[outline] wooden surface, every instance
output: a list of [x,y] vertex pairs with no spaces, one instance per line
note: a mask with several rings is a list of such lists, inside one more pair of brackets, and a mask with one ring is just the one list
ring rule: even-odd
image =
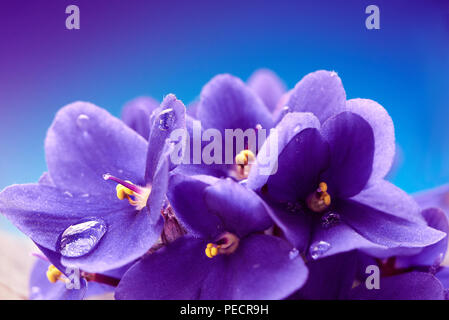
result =
[[21,237],[17,235],[13,235],[4,231],[0,231],[0,300],[8,300],[27,299],[28,295],[28,285],[29,277],[33,263],[37,259],[30,254],[33,252],[37,252],[37,249],[33,243],[25,237]]

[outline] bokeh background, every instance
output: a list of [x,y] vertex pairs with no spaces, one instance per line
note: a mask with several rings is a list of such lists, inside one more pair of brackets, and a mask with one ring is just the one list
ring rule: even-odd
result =
[[[14,183],[35,182],[46,168],[43,146],[46,131],[60,107],[77,100],[91,101],[119,117],[123,104],[137,96],[148,95],[159,99],[171,91],[187,104],[197,97],[203,85],[217,73],[231,73],[246,80],[254,70],[262,67],[272,69],[291,87],[307,73],[320,69],[336,70],[344,82],[348,98],[370,98],[379,102],[389,111],[395,123],[397,140],[400,146],[402,162],[392,181],[410,193],[449,182],[449,0],[415,0],[251,1],[225,1],[78,0],[0,0],[0,189]],[[65,29],[65,8],[71,4],[79,5],[81,14],[81,30]],[[365,26],[365,9],[370,3],[380,7],[380,30],[367,30]],[[0,228],[18,233],[5,219],[0,217]]]

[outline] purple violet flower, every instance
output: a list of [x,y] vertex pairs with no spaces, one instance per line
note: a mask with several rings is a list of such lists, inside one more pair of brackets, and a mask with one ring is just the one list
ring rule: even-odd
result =
[[36,261],[31,272],[29,284],[29,299],[34,300],[81,300],[87,298],[113,293],[120,279],[132,263],[124,266],[118,269],[111,270],[101,274],[97,274],[87,273],[81,270],[68,269],[60,265],[56,266],[51,263],[58,264],[59,260],[58,255],[50,251],[43,249],[50,256],[36,255],[38,259]]
[[[446,298],[445,289],[449,289],[449,282],[447,281],[448,267],[441,265],[448,248],[448,240],[447,237],[434,244],[426,247],[416,254],[408,256],[394,256],[384,260],[374,259],[364,256],[359,257],[361,261],[360,266],[363,271],[368,264],[376,264],[379,266],[381,275],[379,290],[368,290],[363,282],[357,287],[352,290],[348,296],[352,299],[380,299],[384,300],[388,299],[405,300],[440,300]],[[449,221],[444,212],[439,209],[433,208],[422,210],[422,215],[429,226],[446,233],[449,233]]]
[[173,175],[170,182],[169,200],[176,212],[178,218],[190,234],[153,253],[146,256],[125,274],[116,290],[115,295],[116,299],[279,299],[287,296],[302,286],[307,277],[307,271],[300,256],[291,254],[291,246],[284,240],[263,233],[272,223],[266,212],[265,204],[255,193],[230,179],[219,179],[208,176],[195,176]]
[[449,216],[449,184],[447,184],[428,190],[421,191],[414,194],[413,195],[414,198],[422,208],[439,208],[443,210]]
[[[277,165],[277,172],[272,175],[262,174],[263,162],[261,156],[268,154],[264,147],[260,150],[257,161],[250,173],[247,186],[258,192],[272,208],[270,215],[286,236],[300,252],[306,252],[314,259],[352,250],[357,249],[379,256],[391,255],[395,252],[409,252],[437,242],[445,237],[444,233],[427,226],[420,214],[420,208],[405,192],[379,177],[386,173],[385,168],[376,166],[376,146],[382,146],[384,142],[376,143],[375,138],[381,139],[383,135],[376,135],[370,124],[360,116],[354,113],[346,111],[329,118],[321,125],[319,119],[309,113],[288,113],[277,126],[278,138],[277,162],[272,163],[272,173]],[[269,140],[274,136],[269,136],[264,146],[270,146]],[[387,163],[378,158],[377,163]]]
[[[222,139],[221,146],[225,151],[225,130],[231,130],[240,129],[244,132],[248,129],[254,129],[255,131],[261,128],[268,130],[272,128],[274,123],[270,112],[260,97],[240,79],[228,74],[222,74],[216,76],[207,83],[203,88],[198,102],[196,108],[196,119],[201,125],[201,131],[209,129],[215,129],[219,131]],[[245,175],[240,173],[241,167],[237,164],[236,160],[234,164],[225,164],[225,158],[223,153],[222,164],[195,164],[183,165],[179,167],[182,172],[192,174],[206,174],[218,177],[232,177],[238,180],[246,179]],[[232,159],[244,152],[251,151],[250,158],[256,153],[255,146],[246,145],[243,150],[233,150]],[[192,135],[193,117],[187,121],[186,125],[191,137]],[[202,149],[208,143],[202,140]],[[258,138],[256,134],[256,146]]]
[[161,214],[168,182],[168,154],[171,145],[165,141],[172,129],[185,126],[185,106],[172,95],[168,95],[162,104],[164,114],[153,123],[154,128],[148,144],[142,137],[104,110],[89,103],[77,102],[60,109],[47,134],[45,148],[49,173],[44,175],[38,184],[13,185],[0,192],[0,211],[15,225],[41,247],[59,254],[62,265],[79,268],[88,272],[101,272],[121,267],[146,253],[160,237],[163,226]]
[[[356,250],[338,254],[316,260],[308,261],[309,276],[305,285],[289,298],[302,299],[439,299],[444,299],[444,289],[448,288],[447,276],[449,268],[440,265],[447,250],[448,241],[446,237],[437,243],[424,248],[416,254],[409,256],[392,256],[385,259],[377,259]],[[426,209],[421,213],[429,226],[447,233],[449,229],[448,219],[440,209]],[[366,270],[369,265],[378,266],[380,273],[379,288],[367,289],[365,282],[368,276]]]
[[150,118],[152,114],[159,106],[159,102],[149,97],[139,97],[127,103],[123,108],[121,117],[123,121],[132,129],[138,133],[147,140],[149,139],[151,129]]
[[271,111],[269,112],[274,112],[278,104],[282,97],[286,92],[286,87],[282,80],[272,71],[268,69],[259,69],[254,72],[250,77],[247,82],[248,86],[259,96],[264,103],[266,107]]
[[382,278],[381,282],[381,286],[379,290],[372,289],[372,290],[367,289],[365,285],[360,285],[352,290],[350,291],[349,299],[356,300],[445,300],[445,291],[440,281],[433,275],[429,273],[413,271],[415,272],[411,272]]

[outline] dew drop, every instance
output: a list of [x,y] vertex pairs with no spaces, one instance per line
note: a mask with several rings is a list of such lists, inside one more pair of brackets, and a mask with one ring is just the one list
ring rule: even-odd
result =
[[332,246],[327,242],[323,241],[319,241],[312,244],[312,246],[310,248],[310,254],[313,260],[314,259],[315,260],[319,258],[325,254],[330,248]]
[[68,192],[70,191],[65,191],[64,194],[65,195],[69,197],[73,197],[72,193]]
[[166,131],[167,130],[171,129],[176,119],[175,118],[175,114],[173,109],[169,108],[170,109],[163,110],[159,115],[159,129]]
[[61,234],[59,242],[59,252],[65,257],[80,257],[85,255],[92,251],[97,245],[106,232],[107,228],[106,224],[102,219],[94,218],[82,219],[79,223],[70,226]]
[[321,223],[323,227],[327,229],[339,224],[341,219],[339,214],[335,212],[328,212],[321,217]]
[[295,133],[296,133],[300,131],[301,129],[301,125],[297,125],[296,127],[295,125],[294,132]]
[[289,253],[289,259],[292,260],[296,258],[297,256],[298,258],[299,252],[297,248],[293,248]]
[[104,180],[109,180],[111,176],[110,174],[103,174],[102,176]]
[[78,128],[82,130],[83,131],[87,131],[89,124],[89,118],[88,116],[84,114],[80,114],[76,120]]

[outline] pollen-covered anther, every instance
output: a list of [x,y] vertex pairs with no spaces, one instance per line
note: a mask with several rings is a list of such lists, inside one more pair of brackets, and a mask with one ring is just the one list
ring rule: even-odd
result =
[[235,158],[235,162],[237,166],[237,175],[239,179],[244,179],[248,177],[251,166],[254,162],[256,158],[254,154],[251,150],[245,149],[238,153]]
[[135,185],[130,181],[126,180],[122,180],[113,176],[109,174],[104,174],[103,176],[104,180],[111,180],[117,182],[116,191],[117,198],[121,200],[127,199],[130,204],[136,207],[137,210],[141,210],[146,206],[149,196],[151,192],[151,186],[143,187]]
[[65,277],[64,277],[62,272],[55,267],[54,265],[50,265],[46,273],[47,279],[48,279],[50,283],[56,283],[57,281],[61,281],[65,282]]
[[239,242],[239,238],[235,235],[231,233],[227,232],[219,237],[215,243],[208,243],[205,250],[206,257],[212,258],[220,254],[230,254],[234,252],[238,248]]
[[330,206],[331,202],[331,197],[328,192],[327,193],[328,188],[327,184],[325,182],[321,182],[318,187],[317,190],[309,195],[306,200],[308,208],[314,212],[322,212],[328,208]]

